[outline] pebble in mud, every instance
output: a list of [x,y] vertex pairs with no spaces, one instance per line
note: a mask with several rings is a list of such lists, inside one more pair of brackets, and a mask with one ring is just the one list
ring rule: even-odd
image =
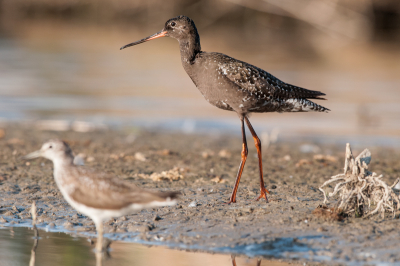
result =
[[[362,265],[365,258],[353,255],[364,252],[375,255],[375,259],[391,264],[389,260],[400,261],[400,253],[389,248],[388,243],[399,243],[398,219],[366,220],[350,217],[346,222],[325,222],[312,215],[312,211],[324,200],[317,188],[328,178],[343,168],[343,146],[318,145],[320,154],[329,149],[331,155],[338,158],[338,162],[330,161],[320,162],[312,158],[316,154],[300,152],[299,144],[282,142],[270,145],[263,160],[265,167],[265,185],[269,188],[274,185],[278,187],[268,195],[270,202],[254,201],[252,197],[246,198],[250,192],[259,192],[258,159],[248,157],[237,195],[237,203],[228,205],[222,204],[228,201],[234,183],[240,156],[241,140],[235,136],[217,135],[210,136],[149,132],[135,133],[134,145],[128,145],[127,138],[130,133],[115,131],[80,133],[69,131],[56,133],[29,129],[31,134],[26,134],[27,128],[9,127],[7,136],[0,140],[0,158],[4,158],[0,165],[0,173],[8,177],[0,182],[1,207],[0,214],[6,221],[30,222],[32,218],[22,215],[26,211],[20,212],[16,218],[11,207],[29,208],[31,203],[27,203],[34,195],[38,210],[47,212],[49,219],[47,227],[62,230],[69,230],[92,237],[96,234],[93,222],[85,216],[75,216],[76,212],[67,204],[58,191],[52,175],[52,166],[48,163],[42,166],[40,160],[27,166],[10,155],[18,148],[18,156],[36,148],[42,139],[60,138],[72,141],[72,149],[79,153],[96,155],[96,167],[103,171],[113,173],[126,181],[144,188],[182,191],[180,201],[176,207],[156,208],[126,216],[127,221],[115,220],[117,228],[127,229],[125,235],[131,237],[142,234],[144,240],[155,241],[164,237],[163,244],[181,244],[185,242],[198,247],[217,248],[258,243],[272,245],[280,239],[309,236],[313,241],[301,242],[302,248],[312,248],[315,260],[325,254],[325,250],[332,239],[340,244],[332,244],[328,252],[335,258],[347,256],[351,263]],[[400,150],[375,148],[373,152],[379,163],[374,166],[374,171],[385,173],[385,180],[391,183],[399,176],[400,162]],[[176,168],[188,169],[183,180],[157,182],[134,175],[142,174],[149,175]],[[147,161],[130,160],[110,160],[108,156],[114,154],[134,155],[137,151],[146,155]],[[8,136],[24,140],[24,144],[7,144]],[[231,153],[231,158],[227,159],[216,155],[224,148]],[[178,151],[174,155],[166,156],[156,152],[163,149]],[[314,162],[298,168],[294,165],[302,159]],[[63,227],[67,219],[82,226]],[[203,160],[201,152],[205,150],[215,155]],[[217,176],[224,177],[225,183],[211,182]],[[195,207],[187,207],[194,201],[202,204]],[[280,160],[286,155],[290,155],[291,160]],[[86,140],[92,140],[88,146],[82,145]],[[148,221],[156,226],[149,230]],[[255,152],[254,146],[249,146],[249,152]],[[395,172],[386,172],[389,166]],[[156,220],[157,215],[163,219]]]
[[199,204],[195,201],[193,201],[187,206],[191,208],[199,206],[197,205]]
[[115,231],[117,233],[123,233],[127,232],[127,229],[123,228],[117,227]]
[[65,222],[64,222],[63,226],[68,229],[71,229],[73,227],[73,223],[72,223],[68,221],[67,221]]
[[130,232],[141,232],[146,231],[143,229],[146,229],[142,226],[141,226],[130,224],[129,226],[128,224],[127,231]]
[[125,221],[127,221],[127,220],[126,216],[121,216],[123,217],[119,217],[116,221],[118,223]]
[[2,214],[5,216],[14,216],[14,213],[10,211],[6,211],[6,212]]
[[56,226],[54,222],[50,222],[47,226],[49,228],[55,228]]
[[163,219],[159,216],[157,215],[156,215],[153,220],[155,221],[159,221]]

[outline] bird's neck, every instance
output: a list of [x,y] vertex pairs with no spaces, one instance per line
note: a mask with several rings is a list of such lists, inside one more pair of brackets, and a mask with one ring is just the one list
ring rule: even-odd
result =
[[73,165],[74,157],[72,153],[66,153],[61,156],[57,158],[53,159],[54,169],[55,170],[59,170],[69,166]]
[[183,66],[193,64],[194,61],[197,54],[201,52],[200,38],[196,30],[193,34],[190,34],[187,38],[179,40],[180,49],[181,59]]

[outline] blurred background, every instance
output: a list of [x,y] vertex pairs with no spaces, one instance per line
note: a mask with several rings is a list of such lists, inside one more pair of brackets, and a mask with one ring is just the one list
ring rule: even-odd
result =
[[326,93],[328,101],[317,102],[331,109],[331,113],[274,113],[254,114],[250,119],[258,132],[279,132],[280,138],[311,138],[315,140],[344,142],[361,140],[375,144],[400,145],[400,1],[396,0],[174,0],[170,1],[152,0],[0,0],[0,121],[31,121],[38,127],[62,130],[73,128],[83,131],[99,127],[113,127],[134,126],[158,129],[182,130],[186,132],[232,132],[240,134],[240,121],[234,113],[217,109],[206,102],[184,71],[181,65],[177,40],[164,38],[120,51],[121,46],[150,35],[162,29],[166,20],[181,14],[191,17],[195,22],[199,31],[203,50],[221,52],[260,67],[288,83]]

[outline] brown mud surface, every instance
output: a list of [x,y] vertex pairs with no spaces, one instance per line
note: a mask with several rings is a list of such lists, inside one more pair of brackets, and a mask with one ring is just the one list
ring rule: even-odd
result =
[[[323,263],[360,265],[381,263],[391,265],[400,260],[399,243],[400,238],[398,212],[395,219],[389,213],[383,219],[377,215],[369,219],[350,217],[341,221],[325,220],[311,213],[323,202],[323,195],[317,188],[329,178],[343,171],[345,145],[338,146],[308,143],[275,143],[263,149],[264,174],[267,189],[271,192],[268,203],[263,200],[255,201],[259,191],[258,162],[252,139],[248,138],[249,154],[237,195],[237,203],[227,205],[240,160],[241,137],[232,135],[201,135],[166,132],[152,132],[130,129],[115,131],[110,130],[82,133],[70,131],[62,132],[38,131],[26,126],[8,125],[3,128],[0,145],[0,226],[29,226],[31,221],[30,208],[32,201],[36,201],[39,227],[52,231],[75,231],[79,234],[94,237],[95,229],[93,222],[70,207],[63,198],[52,177],[52,163],[44,158],[26,162],[17,159],[40,148],[43,142],[51,138],[60,138],[69,142],[75,154],[83,154],[85,165],[114,174],[141,187],[162,190],[177,190],[183,193],[177,206],[143,210],[135,214],[111,220],[104,225],[110,239],[131,241],[149,244],[168,245],[176,248],[217,252],[245,254],[249,256],[262,256],[315,264]],[[400,151],[387,147],[376,147],[370,146],[352,150],[356,154],[368,147],[372,153],[371,171],[384,175],[383,180],[391,185],[400,174]],[[163,178],[159,182],[147,177]],[[166,174],[158,174],[176,168]],[[333,202],[327,207],[335,207]]]

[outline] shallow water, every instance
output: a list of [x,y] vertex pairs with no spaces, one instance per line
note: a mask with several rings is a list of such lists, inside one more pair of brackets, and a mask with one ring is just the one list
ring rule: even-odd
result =
[[[93,251],[93,247],[88,239],[63,233],[55,233],[39,231],[39,238],[35,249],[35,243],[34,232],[31,228],[16,227],[0,228],[0,265],[5,266],[11,265],[15,266],[24,265],[39,265],[43,266],[52,265],[96,265],[95,253]],[[147,246],[124,242],[116,241],[111,243],[109,254],[102,259],[102,265],[106,266],[141,265],[151,266],[162,265],[168,266],[199,265],[215,266],[233,265],[231,256],[227,255],[180,251],[157,246]],[[237,266],[263,265],[278,266],[285,266],[290,264],[277,261],[261,260],[261,264],[256,264],[260,262],[258,258],[249,258],[240,256],[235,258]]]

